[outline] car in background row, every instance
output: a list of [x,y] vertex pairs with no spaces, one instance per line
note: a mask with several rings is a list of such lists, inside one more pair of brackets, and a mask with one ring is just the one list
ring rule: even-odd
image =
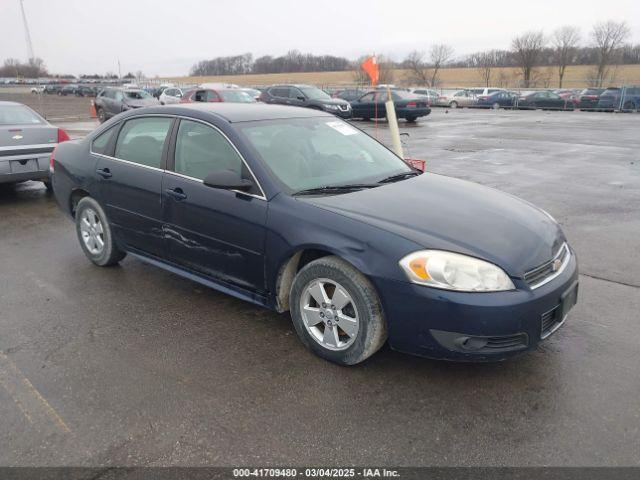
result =
[[421,88],[411,89],[411,93],[416,94],[414,95],[422,96],[427,98],[427,102],[429,106],[433,105],[437,100],[440,94],[436,90],[430,89]]
[[640,87],[627,87],[623,88],[614,87],[608,88],[601,94],[597,106],[598,109],[607,110],[616,110],[621,108],[625,110],[637,111],[640,107]]
[[59,143],[69,140],[68,134],[63,130],[52,125],[30,108],[25,105],[16,102],[0,101],[0,183],[16,183],[29,180],[43,181],[50,191],[51,185],[49,178],[49,161],[51,153]]
[[180,88],[174,87],[169,87],[164,89],[159,96],[159,101],[161,105],[180,103],[183,96],[183,92]]
[[478,88],[471,88],[466,90],[477,97],[482,96],[487,96],[495,93],[497,92],[504,91],[506,90],[502,88],[490,87],[482,87]]
[[276,104],[304,107],[328,112],[342,118],[351,118],[352,114],[350,102],[337,98],[333,98],[324,91],[314,86],[297,84],[285,84],[271,86],[261,93],[260,99],[263,103]]
[[356,100],[366,93],[367,93],[367,90],[359,89],[340,89],[334,91],[331,95],[332,98],[336,98],[344,100],[350,102]]
[[574,108],[578,108],[579,102],[580,102],[579,97],[580,91],[573,89],[557,89],[552,91],[560,96],[564,100],[573,102]]
[[[410,122],[415,122],[417,118],[426,116],[430,114],[431,110],[425,97],[416,95],[405,91],[395,90],[391,90],[391,95],[393,100],[397,118],[403,118]],[[386,102],[388,99],[388,92],[383,90],[375,90],[367,93],[351,103],[351,107],[354,118],[361,118],[368,121],[372,118],[386,118]]]
[[262,91],[254,88],[242,87],[239,90],[251,96],[254,100],[258,101],[262,93]]
[[159,101],[146,91],[140,89],[109,87],[102,90],[96,98],[95,103],[96,112],[99,120],[102,123],[121,112],[142,107],[158,105]]
[[64,85],[61,89],[56,92],[60,96],[75,95],[78,85],[76,84],[67,84],[69,85]]
[[216,89],[210,88],[194,88],[183,93],[180,103],[193,103],[197,102],[210,103],[228,102],[235,103],[255,103],[256,101],[251,95],[239,89],[233,88],[229,89],[221,88]]
[[525,109],[545,109],[568,110],[574,110],[574,103],[568,99],[564,99],[559,95],[551,91],[537,91],[522,94],[518,99],[518,108]]
[[48,84],[50,85],[46,85],[44,89],[44,93],[49,94],[58,94],[58,93],[63,87],[63,85],[57,84]]
[[97,90],[95,87],[83,85],[81,85],[76,88],[75,92],[74,92],[76,96],[83,97],[93,97],[97,96]]
[[446,92],[442,92],[438,97],[434,105],[448,107],[454,109],[460,107],[469,107],[474,105],[478,99],[471,91],[464,89],[460,90]]
[[495,109],[504,108],[514,108],[519,95],[518,93],[514,92],[500,90],[488,95],[482,95],[478,96],[477,101],[473,106],[479,108],[491,108]]
[[578,107],[582,110],[587,110],[596,108],[598,104],[599,99],[601,95],[605,90],[605,88],[587,88],[582,90],[578,96]]

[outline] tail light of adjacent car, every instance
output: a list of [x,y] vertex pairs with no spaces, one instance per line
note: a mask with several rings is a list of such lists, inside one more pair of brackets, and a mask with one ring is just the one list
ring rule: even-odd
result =
[[70,138],[66,131],[60,128],[58,128],[57,135],[57,143],[61,143],[65,141],[69,141],[71,139]]
[[417,107],[417,103],[414,101],[410,102],[408,102],[406,106],[408,108],[415,108]]

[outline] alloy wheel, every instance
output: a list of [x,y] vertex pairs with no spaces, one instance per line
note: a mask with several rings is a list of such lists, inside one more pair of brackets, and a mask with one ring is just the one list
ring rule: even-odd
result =
[[307,331],[316,342],[325,348],[336,351],[344,350],[350,347],[356,339],[359,329],[359,318],[356,306],[353,299],[347,290],[340,284],[330,279],[322,278],[313,280],[304,289],[300,299],[300,310],[303,322]]
[[103,226],[97,214],[93,209],[87,208],[82,213],[80,219],[80,225],[81,235],[86,248],[93,255],[100,255],[104,249],[105,244],[104,237],[104,231]]

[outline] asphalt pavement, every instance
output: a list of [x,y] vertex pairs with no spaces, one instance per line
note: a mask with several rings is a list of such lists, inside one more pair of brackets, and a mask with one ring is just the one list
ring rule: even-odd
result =
[[[72,224],[58,209],[39,182],[28,182],[13,189],[0,187],[0,465],[440,465],[579,466],[640,464],[640,115],[573,112],[438,111],[414,125],[401,123],[409,156],[427,160],[427,170],[475,181],[510,192],[543,207],[561,223],[580,261],[580,299],[564,326],[532,353],[498,364],[461,364],[427,360],[393,352],[386,347],[366,363],[350,368],[335,366],[311,355],[298,341],[288,315],[269,312],[127,257],[118,267],[104,269],[91,265],[79,248]],[[354,122],[376,137],[389,141],[385,123]],[[92,124],[66,126],[81,136]],[[429,208],[433,205],[407,205],[408,209]]]

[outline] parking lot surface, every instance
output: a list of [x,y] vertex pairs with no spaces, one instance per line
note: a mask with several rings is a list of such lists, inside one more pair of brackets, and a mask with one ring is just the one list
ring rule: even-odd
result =
[[[533,352],[499,364],[455,364],[412,357],[384,349],[364,364],[346,369],[326,362],[307,352],[297,339],[288,315],[269,312],[127,257],[120,267],[101,269],[90,264],[79,248],[72,223],[60,212],[39,182],[0,189],[0,465],[515,465],[640,465],[640,329],[640,115],[573,112],[436,111],[415,125],[401,124],[411,157],[426,159],[429,171],[472,180],[510,192],[543,207],[561,223],[580,260],[580,298],[566,325]],[[385,123],[354,122],[358,126],[387,142],[389,133]],[[429,204],[407,204],[407,209],[431,208]]]

